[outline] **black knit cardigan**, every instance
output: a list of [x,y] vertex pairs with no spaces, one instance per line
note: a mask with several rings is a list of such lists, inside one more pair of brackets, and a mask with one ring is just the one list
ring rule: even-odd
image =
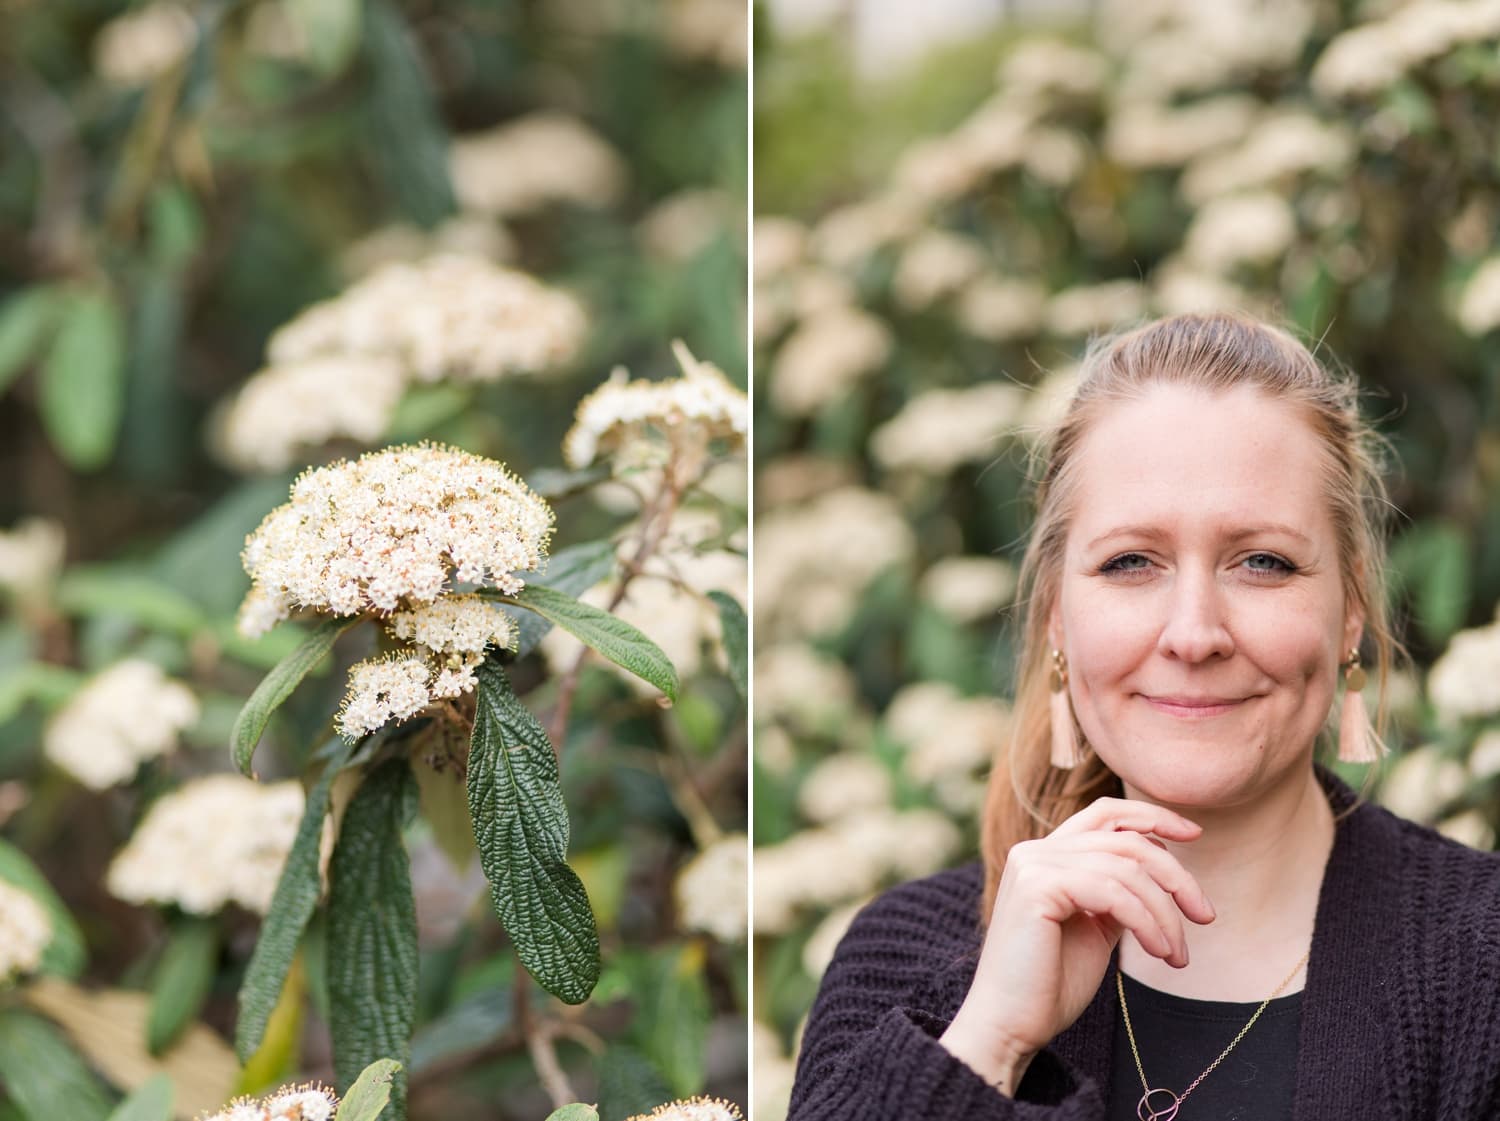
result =
[[[1500,856],[1472,851],[1371,804],[1361,804],[1339,822],[1320,894],[1302,1007],[1293,1118],[1297,1121],[1500,1121]],[[864,909],[854,921],[827,970],[803,1035],[788,1121],[919,1121],[949,1117],[973,1121],[1103,1121],[1118,1013],[1112,967],[1083,1015],[1033,1061],[1014,1099],[1002,1095],[938,1043],[972,982],[981,942],[982,867],[977,863],[894,888]],[[1353,804],[1353,792],[1325,774],[1323,780],[1336,810]]]

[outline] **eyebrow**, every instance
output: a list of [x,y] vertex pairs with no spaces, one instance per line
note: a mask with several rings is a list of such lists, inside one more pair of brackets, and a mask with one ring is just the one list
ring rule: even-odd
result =
[[[1279,534],[1291,537],[1303,544],[1311,546],[1312,542],[1305,534],[1286,524],[1273,522],[1262,522],[1236,529],[1229,536],[1230,541],[1239,541],[1247,538],[1269,534]],[[1085,548],[1090,550],[1112,538],[1132,536],[1154,539],[1158,539],[1167,535],[1160,527],[1149,525],[1129,525],[1112,529],[1088,542]]]

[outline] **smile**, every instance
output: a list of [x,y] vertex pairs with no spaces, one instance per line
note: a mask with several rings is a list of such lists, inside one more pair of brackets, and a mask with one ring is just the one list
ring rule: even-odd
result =
[[1156,696],[1141,694],[1141,698],[1159,712],[1183,719],[1202,719],[1221,715],[1234,711],[1249,698],[1188,697],[1172,696]]

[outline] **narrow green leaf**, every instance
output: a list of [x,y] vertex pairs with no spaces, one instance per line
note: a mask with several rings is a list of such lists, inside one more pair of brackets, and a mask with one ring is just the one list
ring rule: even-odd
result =
[[566,630],[607,658],[661,690],[670,699],[675,700],[678,687],[676,671],[664,653],[653,641],[627,622],[598,608],[588,605],[554,589],[530,583],[512,600]]
[[81,290],[68,298],[63,308],[57,332],[41,369],[38,403],[42,421],[54,446],[71,467],[85,472],[105,466],[113,451],[123,407],[125,340],[120,311],[110,292],[104,289]]
[[599,1112],[593,1105],[582,1103],[572,1103],[559,1108],[547,1116],[546,1121],[599,1121]]
[[0,1008],[0,1081],[9,1097],[31,1121],[105,1121],[111,1111],[111,1106],[102,1089],[83,1061],[49,1021],[14,1008]]
[[152,1076],[114,1110],[109,1117],[109,1121],[171,1121],[173,1114],[174,1087],[170,1078],[166,1073],[159,1073]]
[[491,886],[495,908],[524,965],[542,986],[567,1003],[580,1004],[591,993],[600,973],[600,948],[594,919],[582,880],[566,865],[569,825],[555,754],[540,723],[516,697],[501,666],[492,658],[478,668],[477,704],[468,769],[468,802],[482,866]]
[[748,697],[748,668],[749,648],[748,621],[743,607],[728,593],[715,590],[707,594],[718,609],[721,626],[721,641],[733,679],[742,697]]
[[298,648],[286,656],[260,683],[242,708],[233,731],[231,749],[233,761],[242,773],[249,774],[254,751],[272,714],[288,698],[305,676],[314,669],[331,650],[337,637],[358,619],[332,618],[319,625]]
[[[543,585],[574,598],[607,579],[613,574],[616,563],[614,545],[608,541],[595,541],[572,546],[553,554],[549,559],[544,573],[525,573],[526,583]],[[518,627],[518,641],[515,656],[519,658],[531,652],[552,627],[552,623],[538,614],[509,604],[504,605]]]
[[659,1072],[638,1050],[626,1044],[611,1044],[598,1063],[598,1106],[603,1121],[624,1121],[628,1117],[649,1112],[657,1105],[672,1098],[669,1088]]
[[35,360],[47,340],[48,333],[54,328],[61,305],[56,290],[47,286],[37,286],[28,289],[10,299],[0,310],[0,394]]
[[634,1022],[641,1049],[667,1080],[674,1097],[687,1097],[702,1091],[706,1076],[705,1043],[711,1010],[703,974],[704,954],[703,943],[688,943],[675,949],[668,947],[646,959],[637,983],[637,1010]]
[[0,838],[0,879],[24,890],[39,902],[48,912],[52,927],[52,938],[43,953],[40,971],[75,979],[83,970],[87,957],[83,936],[70,912],[42,873],[20,849]]
[[415,810],[416,790],[405,758],[387,760],[368,774],[345,813],[330,867],[327,980],[336,1079],[341,1090],[350,1087],[368,1065],[379,1059],[394,1059],[404,1066],[391,1079],[390,1121],[405,1121],[407,1064],[416,1012],[418,965],[417,928],[408,857],[400,833]]
[[212,985],[219,947],[216,925],[213,921],[186,915],[176,923],[156,971],[147,1025],[147,1046],[153,1055],[161,1055],[188,1024],[197,1017]]
[[375,1121],[390,1101],[393,1079],[402,1069],[401,1064],[389,1059],[381,1059],[367,1066],[344,1096],[335,1117],[335,1121]]
[[354,745],[341,744],[338,752],[308,796],[301,821],[283,869],[239,991],[239,1014],[236,1025],[235,1050],[244,1064],[260,1046],[292,964],[303,932],[315,909],[321,890],[319,867],[320,845],[332,781],[354,750]]
[[180,636],[191,636],[206,625],[205,615],[195,602],[172,587],[149,575],[117,568],[99,566],[68,570],[57,585],[56,597],[59,605],[67,614],[85,616],[110,615],[124,617],[147,629]]

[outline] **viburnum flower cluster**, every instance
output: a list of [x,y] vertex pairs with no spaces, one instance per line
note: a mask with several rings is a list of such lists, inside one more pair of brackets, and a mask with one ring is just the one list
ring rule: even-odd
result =
[[630,466],[659,462],[664,449],[690,461],[694,469],[700,465],[710,440],[727,440],[731,451],[744,447],[749,415],[748,399],[715,365],[697,360],[680,341],[673,348],[684,377],[659,381],[629,380],[623,369],[616,369],[610,380],[579,402],[574,423],[563,440],[565,462],[575,468],[585,467],[604,455],[611,455]]
[[626,1121],[743,1121],[743,1117],[738,1107],[726,1100],[701,1096],[661,1104],[648,1113],[633,1116]]
[[514,641],[514,625],[502,609],[472,594],[454,592],[454,584],[491,586],[513,595],[525,585],[520,573],[541,567],[555,519],[549,506],[500,464],[451,447],[423,445],[392,448],[304,473],[293,486],[290,502],[272,512],[248,539],[242,558],[253,585],[240,611],[239,630],[253,638],[298,608],[339,616],[374,615],[401,646],[383,657],[356,664],[337,726],[350,739],[411,716],[435,700],[458,695],[474,687],[474,671],[489,646],[509,647]]
[[304,811],[305,795],[298,781],[262,784],[235,774],[216,774],[196,779],[157,800],[108,870],[105,886],[118,898],[133,903],[174,904],[193,914],[210,915],[232,902],[259,914],[266,914]]
[[339,1100],[332,1090],[319,1084],[305,1084],[282,1089],[270,1096],[260,1099],[241,1098],[231,1103],[222,1110],[207,1117],[202,1121],[333,1121]]
[[46,756],[90,789],[102,790],[132,778],[143,761],[163,754],[174,748],[179,734],[199,718],[199,704],[189,687],[168,678],[156,664],[141,659],[127,659],[109,667],[86,683],[51,721],[43,737]]
[[34,971],[39,967],[43,953],[51,940],[53,932],[51,920],[45,908],[29,893],[0,879],[0,984]]

